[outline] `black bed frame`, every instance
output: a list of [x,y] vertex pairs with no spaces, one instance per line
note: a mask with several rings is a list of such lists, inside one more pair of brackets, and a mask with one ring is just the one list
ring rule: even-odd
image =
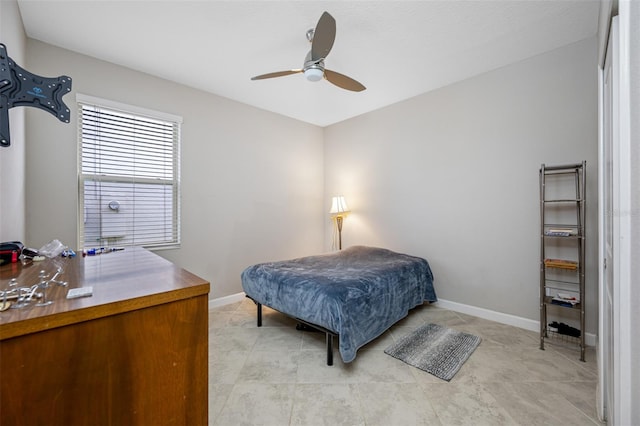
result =
[[[278,312],[297,321],[298,325],[295,327],[299,330],[306,331],[317,331],[325,333],[326,339],[327,361],[328,366],[333,366],[333,337],[339,337],[338,334],[321,326],[313,324],[301,319],[279,311]],[[262,304],[256,301],[249,296],[245,296],[251,300],[257,305],[257,326],[262,327]]]

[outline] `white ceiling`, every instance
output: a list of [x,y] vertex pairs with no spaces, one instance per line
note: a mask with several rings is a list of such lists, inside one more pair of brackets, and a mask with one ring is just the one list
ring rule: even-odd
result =
[[[521,0],[365,1],[294,1],[84,0],[18,0],[27,36],[45,42],[320,126],[326,126],[452,83],[595,35],[597,31],[599,0]],[[249,80],[255,75],[301,67],[310,46],[305,36],[307,30],[314,27],[325,9],[335,18],[337,25],[335,45],[326,60],[326,67],[360,81],[368,89],[359,93],[343,90],[325,81],[310,83],[300,74],[260,81]]]

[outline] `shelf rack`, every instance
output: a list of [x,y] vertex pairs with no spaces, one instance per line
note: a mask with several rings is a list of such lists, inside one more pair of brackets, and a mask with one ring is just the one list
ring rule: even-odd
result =
[[[542,164],[539,172],[540,188],[540,349],[544,351],[545,339],[552,337],[578,344],[580,348],[580,360],[585,362],[585,231],[586,193],[585,189],[586,175],[586,161],[581,163],[564,165],[549,166]],[[580,337],[564,335],[549,330],[548,321],[548,306],[553,306],[571,313],[579,313]],[[559,294],[575,295],[578,303],[568,306],[553,303]]]

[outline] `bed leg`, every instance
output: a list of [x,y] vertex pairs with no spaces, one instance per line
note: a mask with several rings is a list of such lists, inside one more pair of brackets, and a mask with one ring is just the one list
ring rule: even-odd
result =
[[262,304],[256,302],[257,310],[257,327],[261,327],[262,325]]
[[326,333],[326,337],[327,355],[327,365],[332,367],[333,363],[333,335],[329,333]]

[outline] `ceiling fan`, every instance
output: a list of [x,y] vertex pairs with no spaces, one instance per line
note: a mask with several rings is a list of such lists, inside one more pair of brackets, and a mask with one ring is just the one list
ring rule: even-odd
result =
[[335,39],[336,29],[336,24],[335,20],[329,13],[325,11],[320,18],[315,28],[307,31],[306,36],[311,44],[311,49],[306,56],[303,68],[269,73],[256,76],[251,78],[251,80],[259,80],[284,76],[303,72],[308,81],[318,81],[324,78],[334,85],[347,90],[358,92],[365,90],[365,86],[353,79],[347,76],[325,68],[324,60],[331,50]]

